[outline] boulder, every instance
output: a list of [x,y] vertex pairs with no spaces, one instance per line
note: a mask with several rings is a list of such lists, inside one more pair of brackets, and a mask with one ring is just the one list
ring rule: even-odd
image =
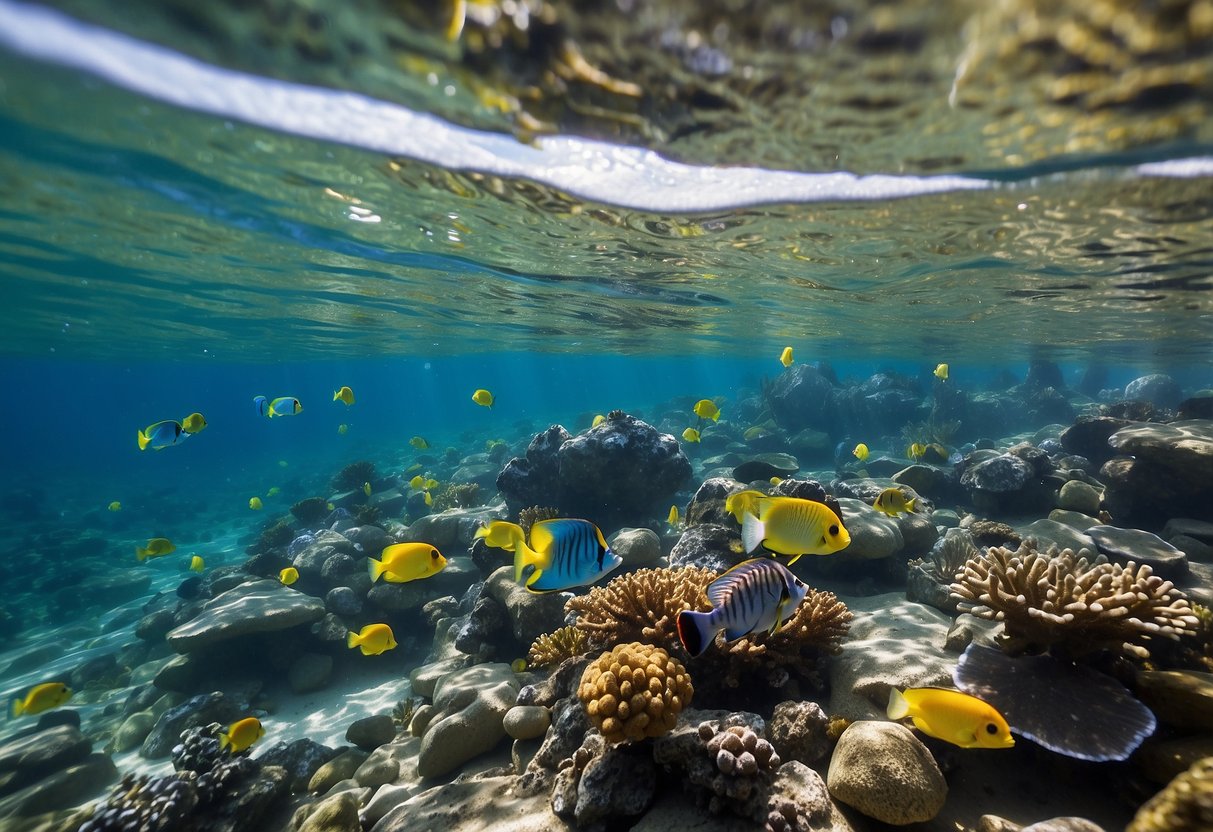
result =
[[290,742],[280,741],[262,750],[254,759],[264,767],[281,767],[287,774],[290,791],[299,792],[306,790],[311,778],[320,767],[337,755],[338,751],[307,738],[303,738]]
[[735,480],[742,483],[749,483],[757,481],[767,482],[772,478],[778,478],[783,479],[791,476],[799,470],[800,466],[796,458],[786,453],[771,452],[759,455],[736,466],[733,470],[732,475]]
[[564,619],[564,597],[559,593],[532,593],[513,580],[513,566],[503,566],[492,573],[485,582],[484,592],[490,598],[496,601],[504,611],[514,638],[523,649],[528,648],[539,635],[550,632],[563,625]]
[[1134,529],[1127,529],[1109,525],[1094,525],[1085,530],[1085,534],[1092,539],[1100,552],[1113,562],[1124,564],[1131,561],[1139,565],[1149,565],[1156,574],[1172,580],[1181,580],[1188,572],[1187,558],[1184,552],[1152,533]]
[[65,725],[54,727],[10,740],[0,746],[0,794],[8,794],[47,776],[84,760],[89,756],[93,743],[75,727]]
[[1101,494],[1094,486],[1079,480],[1069,480],[1061,488],[1058,495],[1058,507],[1065,510],[1074,511],[1091,516],[1099,514],[1101,499]]
[[671,567],[696,566],[723,572],[747,558],[737,525],[729,527],[707,523],[687,527],[673,547],[669,558]]
[[169,646],[178,653],[188,653],[210,645],[253,633],[274,632],[313,622],[323,617],[325,613],[324,605],[320,600],[290,589],[273,580],[263,579],[239,585],[206,602],[201,613],[194,619],[170,631],[166,638]]
[[1143,376],[1135,379],[1127,384],[1124,391],[1124,398],[1129,401],[1146,401],[1157,407],[1173,411],[1183,399],[1182,387],[1169,375],[1157,373]]
[[551,723],[551,713],[549,708],[536,705],[516,705],[507,712],[503,720],[503,726],[507,734],[513,739],[520,740],[534,739],[545,735]]
[[513,706],[520,688],[515,673],[506,664],[482,664],[453,672],[440,678],[434,690],[433,703],[436,713],[425,731],[417,764],[418,775],[422,777],[438,777],[455,770],[471,759],[494,748],[506,735],[503,725],[504,716]]
[[782,760],[787,761],[794,760],[813,766],[830,752],[830,741],[827,735],[829,718],[817,703],[809,701],[785,701],[776,705],[771,719],[768,724],[767,736]]
[[325,798],[312,808],[306,819],[298,828],[298,832],[361,832],[362,828],[359,816],[359,803],[357,793],[350,791],[344,791]]
[[827,433],[832,432],[836,419],[836,408],[834,400],[834,386],[824,373],[809,364],[797,364],[784,370],[764,391],[767,403],[776,422],[786,430],[794,432],[809,428]]
[[378,714],[355,720],[347,729],[346,740],[359,748],[369,751],[391,742],[397,736],[397,727],[392,717],[387,714]]
[[118,770],[108,755],[95,753],[78,762],[68,766],[0,799],[0,827],[8,828],[13,818],[27,817],[67,809],[78,805],[94,797],[108,785],[118,779]]
[[335,785],[343,781],[351,779],[356,771],[368,757],[368,753],[359,749],[351,748],[342,751],[316,769],[308,783],[307,790],[314,794],[325,794]]
[[217,722],[225,726],[245,715],[237,703],[220,691],[197,695],[178,705],[167,710],[159,717],[143,743],[141,755],[152,760],[168,756],[173,748],[180,740],[180,735],[184,730]]
[[609,547],[623,559],[622,567],[627,570],[660,566],[662,558],[661,542],[657,534],[649,528],[623,528],[607,539]]
[[903,549],[904,541],[898,521],[881,513],[867,503],[857,499],[842,497],[837,500],[842,509],[842,520],[852,540],[848,546],[833,556],[851,559],[874,560],[888,557]]
[[944,806],[948,790],[947,784],[930,752],[910,730],[900,724],[889,722],[861,721],[851,724],[841,735],[831,758],[826,781],[831,796],[870,817],[888,824],[901,825],[932,820]]
[[1151,423],[1136,423],[1120,429],[1109,438],[1109,443],[1121,456],[1111,459],[1101,468],[1100,478],[1106,485],[1103,505],[1119,523],[1149,530],[1159,528],[1169,519],[1177,517],[1202,517],[1208,514],[1208,494],[1213,492],[1213,420],[1187,420],[1167,424]]

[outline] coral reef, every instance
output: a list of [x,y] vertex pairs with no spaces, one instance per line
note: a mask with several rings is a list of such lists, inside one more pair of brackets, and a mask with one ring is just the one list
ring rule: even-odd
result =
[[573,626],[564,626],[549,634],[540,635],[533,643],[528,652],[528,664],[533,667],[542,667],[559,664],[569,658],[580,655],[588,649],[586,632]]
[[972,538],[973,544],[979,547],[988,546],[1019,545],[1022,537],[1011,527],[1005,523],[984,519],[976,519],[967,525],[967,529]]
[[996,546],[969,560],[950,587],[961,611],[1003,622],[1005,630],[1004,648],[1013,651],[1042,646],[1073,657],[1104,649],[1118,650],[1140,658],[1148,658],[1150,641],[1159,637],[1175,639],[1200,627],[1184,595],[1145,566],[1110,564],[1101,557],[1092,564],[1069,550],[1038,552],[1030,540],[1014,550]]
[[523,530],[524,534],[529,535],[530,528],[535,523],[543,520],[557,518],[562,516],[557,508],[538,506],[537,505],[521,509],[518,515],[518,524]]
[[698,725],[699,737],[705,741],[707,751],[721,776],[719,786],[714,780],[713,789],[719,795],[735,799],[747,799],[754,787],[752,780],[761,772],[772,773],[780,766],[781,760],[771,744],[748,726],[733,726],[719,730],[708,721]]
[[1213,757],[1207,757],[1198,761],[1185,771],[1177,776],[1162,790],[1140,808],[1125,832],[1192,832],[1213,828]]
[[358,526],[363,526],[377,523],[381,517],[382,511],[378,506],[370,504],[364,504],[356,506],[354,514]]
[[338,491],[349,491],[361,488],[364,482],[372,481],[377,477],[374,463],[364,460],[359,460],[345,466],[332,479],[332,487]]
[[298,521],[306,526],[312,526],[318,523],[328,515],[330,511],[327,501],[321,497],[308,497],[293,504],[290,508],[290,512]]
[[685,567],[679,569],[659,568],[645,569],[615,577],[604,587],[593,588],[588,594],[575,596],[566,603],[566,612],[577,614],[575,626],[586,633],[593,645],[604,647],[628,641],[639,641],[663,647],[669,650],[681,649],[676,627],[677,614],[684,610],[705,608],[708,604],[705,589],[717,576],[712,570],[696,567]]
[[956,612],[956,600],[950,591],[950,585],[969,559],[977,556],[979,552],[969,532],[964,529],[954,528],[948,530],[935,544],[927,558],[916,558],[908,561],[907,588],[907,599],[928,604],[951,614]]
[[268,524],[262,531],[257,541],[247,548],[247,553],[254,554],[268,552],[288,546],[295,539],[295,533],[290,524],[284,519],[280,519],[275,522]]
[[433,510],[437,512],[450,508],[469,508],[483,504],[480,484],[473,482],[466,483],[450,483],[433,497]]
[[609,744],[660,736],[672,730],[682,709],[690,702],[694,690],[687,670],[663,649],[640,643],[617,645],[612,651],[604,653],[587,667],[578,689],[578,695],[592,724],[597,727]]

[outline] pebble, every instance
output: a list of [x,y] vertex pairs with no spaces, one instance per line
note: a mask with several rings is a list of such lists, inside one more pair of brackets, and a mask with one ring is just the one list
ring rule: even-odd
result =
[[535,705],[519,705],[510,709],[506,714],[503,720],[503,725],[507,734],[512,738],[518,740],[525,740],[537,738],[544,735],[551,723],[551,715],[548,708]]

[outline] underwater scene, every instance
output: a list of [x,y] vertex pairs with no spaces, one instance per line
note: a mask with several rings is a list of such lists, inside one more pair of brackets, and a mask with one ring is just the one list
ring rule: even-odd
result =
[[776,832],[1213,832],[1213,3],[1203,0],[737,2],[733,0],[122,0],[0,0],[0,453],[0,829],[4,832],[635,832],[757,830]]

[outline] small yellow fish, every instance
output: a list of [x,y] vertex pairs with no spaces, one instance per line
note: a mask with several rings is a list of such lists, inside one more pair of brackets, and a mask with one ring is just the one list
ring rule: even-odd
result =
[[422,475],[418,474],[411,478],[408,485],[413,489],[417,490],[421,490],[424,488],[426,480]]
[[263,507],[263,503],[260,497],[254,496],[248,500],[248,505],[251,510],[261,510]]
[[112,501],[107,507],[109,511],[113,512],[117,512],[122,510],[122,504],[118,501]]
[[890,487],[883,490],[874,501],[873,507],[879,511],[891,517],[895,517],[903,513],[913,512],[916,498],[911,498],[907,501],[905,494],[898,487]]
[[995,708],[984,701],[961,691],[939,688],[920,688],[901,691],[891,687],[886,716],[899,721],[908,717],[912,719],[914,726],[928,735],[964,748],[1009,748],[1015,744],[1009,726],[1004,718]]
[[793,353],[793,349],[791,346],[787,346],[782,350],[779,360],[782,365],[786,368],[791,366],[794,361]]
[[692,409],[694,413],[701,418],[710,419],[715,422],[719,419],[720,411],[717,405],[712,400],[704,399],[697,402]]
[[349,428],[348,424],[343,423],[338,426],[337,431],[339,435],[344,435],[348,432]]
[[258,719],[254,717],[247,717],[232,724],[227,731],[219,733],[220,750],[229,750],[231,754],[238,754],[249,748],[259,739],[265,735],[265,731]]
[[299,580],[299,572],[295,567],[291,566],[281,570],[279,574],[279,580],[283,585],[290,586]]
[[527,669],[528,665],[526,660],[522,658],[517,658],[511,664],[511,668],[514,673],[522,673]]
[[[750,553],[762,546],[777,554],[792,555],[789,566],[805,554],[827,555],[846,548],[850,543],[850,537],[840,518],[825,504],[800,498],[761,495],[748,498],[748,504],[741,513],[742,539],[746,552]],[[741,492],[733,496],[735,508],[743,495],[752,494],[756,492]],[[726,498],[726,511],[730,503]]]
[[29,691],[24,698],[17,698],[12,701],[11,708],[11,717],[15,718],[24,715],[36,715],[60,706],[67,702],[71,697],[73,692],[68,686],[60,682],[48,682],[36,686]]
[[745,513],[758,515],[758,501],[768,496],[759,491],[751,490],[745,490],[727,496],[724,505],[726,512],[731,513],[738,523],[742,523]]
[[142,547],[136,547],[136,554],[137,560],[141,563],[149,559],[161,557],[172,553],[176,548],[174,544],[169,540],[165,538],[154,538],[148,540],[146,546]]
[[409,445],[418,450],[425,450],[430,448],[430,443],[423,437],[418,435],[413,437],[409,440]]
[[777,476],[772,476],[769,480],[770,485],[777,485],[784,480]]
[[683,431],[682,436],[683,440],[692,443],[699,443],[701,440],[700,432],[693,428],[688,427]]
[[429,577],[445,569],[447,561],[437,548],[427,543],[415,542],[407,542],[392,545],[383,549],[379,560],[368,558],[369,573],[373,583],[382,576],[387,583],[404,583]]
[[927,447],[921,443],[913,443],[907,447],[907,457],[908,457],[916,461],[921,460],[926,453]]
[[606,417],[602,414],[598,414],[594,416],[591,426],[591,428],[595,428],[602,424],[602,423],[606,421]]
[[331,502],[327,502],[326,505],[327,510],[331,512],[335,510],[335,505]]
[[938,364],[933,373],[934,376],[942,381],[946,381],[949,376],[949,365],[945,363]]
[[869,448],[864,443],[860,443],[855,446],[852,452],[855,457],[861,462],[864,462],[869,456]]
[[280,493],[281,489],[277,486],[272,486],[274,487],[269,488],[266,494],[266,498],[271,498],[275,496]]
[[431,478],[427,478],[424,483],[424,488],[427,490],[432,490],[438,487],[439,483],[436,479]]
[[404,472],[406,474],[414,473],[414,472],[422,470],[423,466],[421,462],[415,462],[407,468]]
[[360,648],[363,655],[379,655],[398,646],[393,633],[389,625],[385,623],[373,623],[364,626],[358,633],[350,632],[347,637],[347,646],[352,649],[356,647]]
[[424,501],[426,506],[429,507],[433,505],[433,498],[430,491],[426,490],[424,493]]
[[194,412],[181,421],[182,427],[184,431],[190,434],[195,434],[207,427],[207,422],[201,413]]
[[195,554],[191,558],[189,565],[189,570],[196,573],[202,573],[205,568],[205,564],[204,559],[200,556]]
[[353,390],[348,386],[344,386],[333,393],[333,401],[341,401],[348,406],[353,405],[355,400]]
[[372,489],[371,485],[369,481],[363,483],[362,490],[365,495],[369,497],[372,493]]
[[477,389],[472,395],[473,402],[481,406],[486,407],[491,409],[494,403],[495,399],[492,393],[485,389]]
[[677,505],[672,505],[667,518],[667,523],[671,526],[675,526],[679,523],[680,517],[679,510]]

